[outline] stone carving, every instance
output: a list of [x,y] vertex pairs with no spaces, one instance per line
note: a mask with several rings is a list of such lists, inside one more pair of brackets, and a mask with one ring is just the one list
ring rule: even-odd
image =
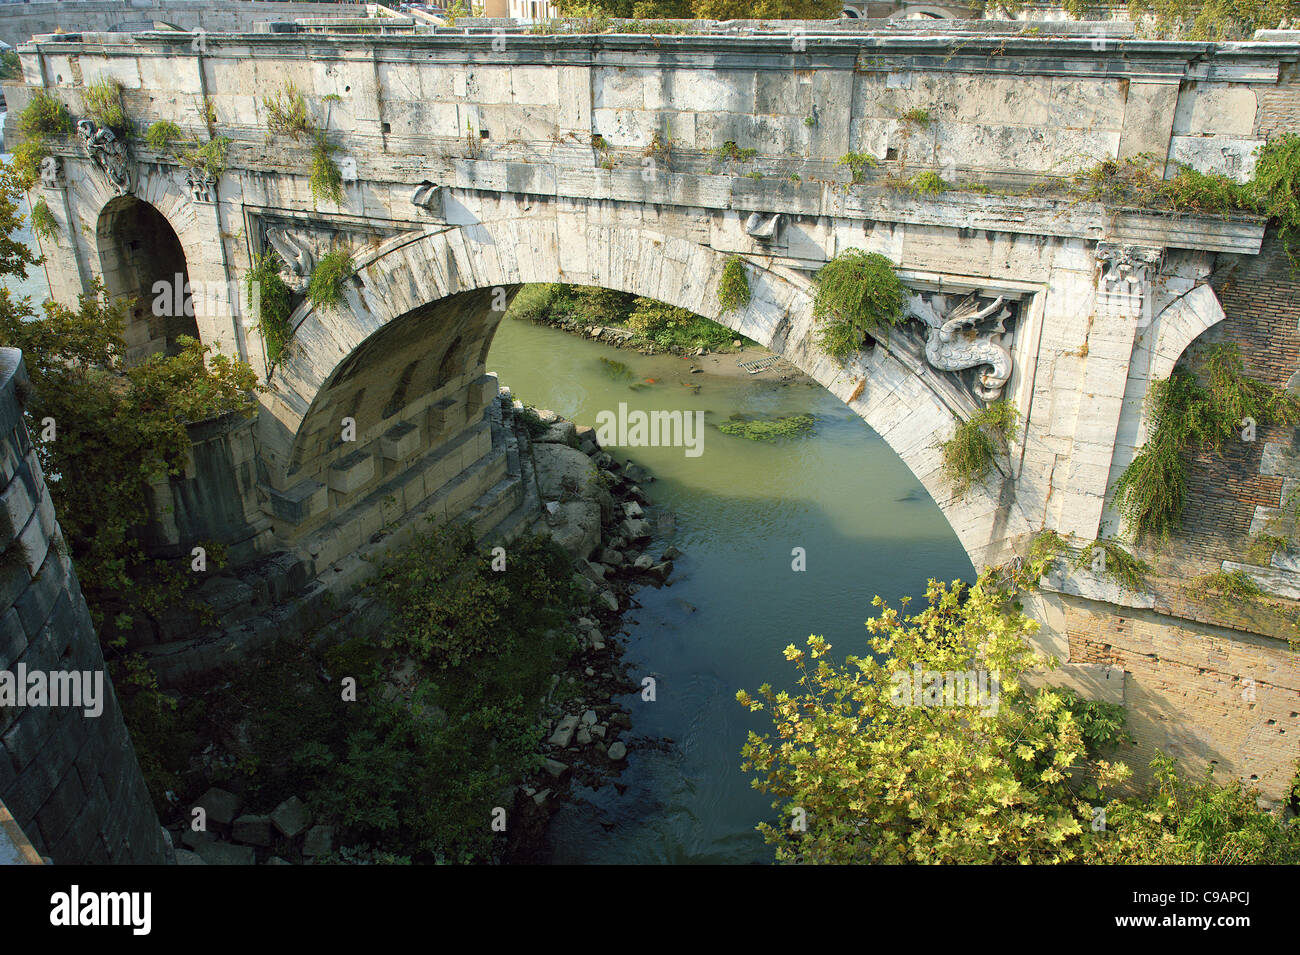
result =
[[756,212],[750,214],[745,223],[745,232],[750,236],[765,242],[770,242],[777,238],[782,221],[782,214],[764,215]]
[[63,187],[65,183],[62,157],[46,156],[41,160],[40,169],[41,187],[53,189]]
[[923,322],[927,327],[925,354],[928,363],[936,369],[953,372],[981,366],[987,367],[979,375],[974,390],[981,399],[990,402],[1000,397],[1012,371],[1012,356],[998,339],[1005,333],[1004,323],[1011,313],[1001,295],[990,304],[982,304],[976,294],[971,294],[950,309],[947,295],[922,293],[910,297],[905,308],[906,314]]
[[296,278],[305,278],[309,276],[315,261],[314,252],[308,244],[283,227],[270,227],[265,232],[267,240],[279,255],[288,271]]
[[214,195],[213,191],[217,181],[202,170],[188,170],[186,174],[186,182],[193,201],[201,203],[214,203]]
[[411,201],[413,205],[434,216],[442,216],[442,186],[426,181],[420,184],[414,191],[411,197]]
[[1163,249],[1129,246],[1102,242],[1097,244],[1096,255],[1102,267],[1098,287],[1098,306],[1100,311],[1128,315],[1138,315],[1138,327],[1145,327],[1151,320],[1152,298],[1149,292],[1163,262]]
[[83,119],[77,123],[78,138],[87,154],[106,174],[118,195],[126,195],[132,191],[131,173],[126,147],[109,128],[97,128],[91,120]]

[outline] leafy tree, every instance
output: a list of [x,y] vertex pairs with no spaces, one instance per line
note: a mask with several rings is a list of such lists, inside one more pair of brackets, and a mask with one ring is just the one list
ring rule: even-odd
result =
[[[743,750],[745,768],[758,772],[754,787],[775,797],[782,824],[759,826],[781,861],[828,863],[1052,863],[1078,860],[1092,839],[1090,809],[1084,795],[1071,789],[1069,775],[1086,771],[1097,785],[1111,785],[1126,777],[1127,768],[1098,759],[1067,693],[1029,690],[1021,682],[1021,673],[1038,662],[1024,640],[1038,625],[1023,614],[991,572],[970,586],[929,581],[926,607],[910,617],[874,598],[882,613],[867,622],[873,655],[848,657],[842,666],[827,659],[831,647],[822,637],[809,637],[806,651],[791,645],[784,652],[801,673],[795,693],[760,686],[757,699],[742,691],[737,698],[751,709],[770,711],[775,734],[751,734]],[[987,670],[1000,687],[994,707],[920,705],[898,694],[899,680],[910,679],[916,667],[924,674]],[[806,814],[806,831],[800,831],[801,812]]]
[[[149,485],[162,477],[183,473],[189,444],[187,423],[231,412],[254,413],[255,374],[247,364],[218,354],[190,338],[181,337],[179,354],[151,356],[132,369],[123,368],[126,302],[109,302],[98,283],[72,307],[49,301],[38,314],[29,301],[0,288],[0,344],[22,349],[32,383],[29,430],[39,435],[44,419],[53,419],[56,439],[34,443],[86,597],[105,643],[131,627],[134,617],[176,603],[181,577],[166,563],[147,558],[137,533],[149,518]],[[18,184],[12,171],[0,163],[0,275],[26,276],[26,269],[39,260],[13,236],[21,220],[17,210]]]

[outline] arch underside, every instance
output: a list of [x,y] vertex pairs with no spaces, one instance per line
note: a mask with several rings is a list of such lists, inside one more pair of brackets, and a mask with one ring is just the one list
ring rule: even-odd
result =
[[[503,312],[496,310],[517,286],[538,281],[597,286],[655,299],[704,315],[770,348],[842,399],[884,438],[935,498],[976,567],[1006,559],[1008,545],[1030,529],[1014,499],[1002,502],[997,479],[954,500],[940,472],[940,444],[956,427],[951,386],[934,380],[935,373],[878,346],[858,354],[842,368],[813,346],[812,287],[798,273],[749,261],[750,305],[736,312],[719,314],[717,284],[728,256],[698,243],[642,229],[609,226],[562,233],[556,218],[527,217],[402,235],[357,260],[358,270],[340,311],[314,311],[304,305],[290,319],[294,337],[282,363],[271,375],[261,443],[282,488],[332,484],[327,477],[370,447],[382,449],[416,430],[423,447],[480,424],[486,402],[485,358]],[[342,441],[340,422],[347,417],[356,421],[356,442]],[[394,467],[395,453],[378,470]]]

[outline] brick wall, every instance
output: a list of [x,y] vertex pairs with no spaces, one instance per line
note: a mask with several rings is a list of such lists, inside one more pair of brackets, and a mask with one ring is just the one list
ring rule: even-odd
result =
[[[0,799],[39,852],[58,863],[158,863],[168,861],[168,845],[152,805],[110,681],[105,672],[103,710],[97,717],[86,716],[83,708],[44,706],[0,706]],[[22,405],[28,385],[20,351],[4,347],[0,352],[0,568],[0,671],[15,672],[21,662],[29,671],[104,671],[104,662],[92,621],[59,529],[45,481],[22,418]]]
[[[1296,447],[1294,427],[1259,426],[1254,443],[1228,441],[1219,452],[1200,451],[1192,455],[1182,533],[1170,548],[1175,556],[1205,570],[1217,569],[1223,559],[1244,561],[1251,520],[1257,505],[1277,507],[1281,499],[1282,478],[1259,473],[1265,443]],[[1284,249],[1271,230],[1258,256],[1226,256],[1220,261],[1212,283],[1226,314],[1225,321],[1197,341],[1224,341],[1238,344],[1248,375],[1282,387],[1300,368],[1300,277],[1292,274]]]

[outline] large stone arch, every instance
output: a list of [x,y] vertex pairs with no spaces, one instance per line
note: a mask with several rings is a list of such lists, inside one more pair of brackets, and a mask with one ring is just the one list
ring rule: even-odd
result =
[[[358,449],[392,434],[390,387],[438,401],[441,388],[462,388],[483,374],[487,346],[502,316],[502,294],[524,283],[560,281],[607,288],[653,298],[709,317],[771,348],[836,395],[878,432],[921,481],[942,510],[976,567],[1007,558],[1011,544],[1031,529],[1014,499],[1003,500],[997,480],[955,499],[941,475],[939,446],[957,424],[949,392],[939,387],[935,372],[902,362],[886,347],[873,347],[842,367],[813,347],[813,289],[808,278],[758,257],[747,260],[751,297],[748,307],[723,315],[717,302],[717,285],[728,255],[696,242],[633,226],[591,225],[581,234],[561,233],[558,216],[539,215],[408,233],[356,257],[357,274],[344,293],[345,307],[332,311],[300,306],[291,317],[292,341],[281,364],[270,373],[260,444],[274,484],[286,488],[327,472]],[[356,420],[356,444],[339,440],[339,422],[347,416]],[[446,355],[453,348],[460,348],[459,376],[446,382]],[[361,368],[384,361],[383,374],[365,376],[370,385],[358,384]]]

